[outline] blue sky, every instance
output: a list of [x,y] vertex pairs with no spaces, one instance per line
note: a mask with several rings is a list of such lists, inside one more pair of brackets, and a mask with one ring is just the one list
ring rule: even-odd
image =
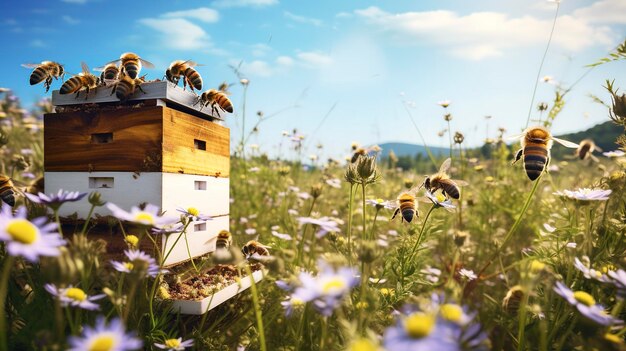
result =
[[[498,127],[505,127],[511,135],[524,127],[540,62],[548,40],[557,4],[546,0],[406,1],[331,1],[244,0],[176,1],[49,0],[45,1],[3,1],[0,5],[0,26],[2,46],[0,86],[13,89],[27,104],[44,95],[43,86],[28,86],[29,71],[19,64],[52,60],[62,62],[68,72],[80,72],[80,60],[94,68],[119,57],[121,53],[131,51],[154,63],[158,68],[144,71],[151,78],[162,78],[166,66],[174,59],[192,59],[205,65],[198,68],[208,89],[237,79],[229,65],[241,65],[241,71],[249,80],[246,127],[257,121],[256,111],[263,111],[266,116],[282,111],[260,125],[260,132],[249,141],[275,156],[284,130],[296,129],[306,137],[304,155],[319,153],[315,146],[322,143],[321,157],[344,158],[352,141],[368,144],[392,141],[422,143],[406,112],[407,107],[430,146],[447,146],[447,137],[439,138],[436,133],[446,128],[438,101],[451,100],[452,130],[464,132],[469,145],[480,145],[488,131],[493,138]],[[541,74],[567,87],[588,71],[584,66],[604,56],[626,37],[626,0],[564,0],[560,3],[554,36]],[[626,61],[605,64],[591,71],[567,96],[567,105],[553,126],[553,133],[576,131],[607,120],[606,110],[588,97],[590,93],[609,100],[603,86],[605,78],[614,79],[626,91]],[[242,86],[236,85],[230,89],[237,114],[228,118],[227,125],[231,127],[233,144],[241,137]],[[541,82],[538,86],[534,105],[541,101],[552,102],[555,85]],[[487,125],[484,115],[492,116]],[[288,150],[283,142],[282,153]]]

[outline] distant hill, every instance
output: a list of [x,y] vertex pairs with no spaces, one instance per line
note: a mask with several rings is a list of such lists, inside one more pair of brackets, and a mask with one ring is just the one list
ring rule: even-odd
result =
[[[381,156],[386,158],[391,150],[399,157],[406,156],[415,156],[416,154],[420,154],[426,157],[427,153],[425,146],[419,145],[406,143],[391,142],[387,143],[379,144],[382,149]],[[436,156],[441,155],[448,154],[448,148],[434,147],[429,147],[430,151]]]
[[[578,132],[561,135],[558,135],[557,138],[560,138],[577,143],[588,138],[593,140],[596,145],[597,145],[605,151],[615,150],[618,146],[615,142],[616,138],[624,133],[624,128],[610,121],[608,121],[594,126],[586,130]],[[556,154],[570,152],[566,148],[561,146],[557,143],[554,144],[560,146],[554,150]]]
[[[607,121],[580,132],[570,133],[556,136],[559,138],[578,143],[582,140],[588,138],[592,139],[595,143],[605,151],[615,150],[617,147],[615,141],[618,136],[624,133],[623,128],[610,121]],[[425,147],[421,145],[406,143],[389,142],[389,143],[378,144],[382,149],[381,157],[387,157],[392,149],[397,157],[408,156],[412,157],[418,154],[426,157],[427,153]],[[552,152],[557,158],[567,154],[573,153],[573,150],[561,146],[555,142]],[[429,147],[434,156],[439,156],[448,154],[448,148],[436,147]]]

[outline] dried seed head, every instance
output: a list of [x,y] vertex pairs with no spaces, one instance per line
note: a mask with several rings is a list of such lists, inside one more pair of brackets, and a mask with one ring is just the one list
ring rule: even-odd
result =
[[547,110],[548,108],[548,104],[545,102],[540,102],[537,106],[537,110],[541,112],[543,112]]
[[451,113],[446,113],[444,116],[444,120],[446,121],[450,121],[452,120],[452,116]]
[[459,132],[455,132],[453,139],[456,144],[460,144],[463,143],[464,139],[464,135],[463,134]]

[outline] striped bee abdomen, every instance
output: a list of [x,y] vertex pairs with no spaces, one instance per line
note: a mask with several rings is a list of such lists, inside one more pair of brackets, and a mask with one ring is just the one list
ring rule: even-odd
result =
[[72,93],[78,90],[82,87],[82,83],[80,78],[75,76],[69,79],[61,86],[60,90],[60,94],[67,94]]
[[125,73],[132,79],[134,79],[136,78],[138,74],[140,69],[138,65],[133,62],[128,62],[123,65]]
[[527,175],[530,180],[535,180],[540,176],[544,169],[546,165],[548,156],[548,152],[546,147],[541,145],[536,146],[532,145],[527,145],[524,149],[524,165]]
[[33,71],[30,76],[30,85],[35,85],[39,83],[44,80],[48,76],[48,72],[47,71],[44,67],[40,66],[37,66]]
[[446,182],[442,182],[442,188],[445,192],[447,194],[451,197],[458,200],[460,197],[460,193],[459,189],[455,184]]
[[187,79],[189,83],[193,88],[197,90],[201,90],[202,88],[202,83],[203,85],[202,79],[199,73],[194,69],[190,67],[189,67],[185,70],[184,74]]

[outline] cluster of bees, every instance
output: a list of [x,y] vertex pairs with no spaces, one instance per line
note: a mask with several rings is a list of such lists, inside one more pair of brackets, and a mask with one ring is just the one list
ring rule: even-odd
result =
[[[119,58],[93,70],[102,72],[99,77],[91,73],[87,64],[81,62],[82,72],[65,81],[60,88],[59,94],[76,94],[77,99],[81,91],[85,91],[85,99],[87,99],[89,92],[100,87],[112,87],[111,95],[115,94],[120,101],[125,101],[131,98],[138,90],[145,93],[140,86],[146,82],[145,75],[140,77],[141,67],[154,68],[153,64],[141,58],[137,54],[128,52],[121,55]],[[176,60],[171,63],[165,72],[164,79],[177,85],[182,78],[184,90],[188,86],[192,92],[201,91],[203,83],[202,78],[195,68],[198,64],[190,60]],[[44,61],[39,64],[22,64],[27,68],[33,68],[30,78],[30,85],[35,85],[43,82],[46,92],[48,92],[53,80],[63,79],[66,73],[62,64],[51,61]],[[201,108],[210,106],[212,111],[219,116],[219,109],[231,113],[233,112],[233,104],[227,96],[228,84],[223,84],[217,89],[210,89],[199,95],[194,105],[200,104]]]
[[[524,167],[526,174],[531,181],[537,180],[542,172],[546,171],[550,161],[550,150],[554,140],[567,148],[575,148],[575,157],[584,160],[590,158],[597,160],[592,154],[595,150],[602,151],[591,139],[585,139],[579,144],[553,137],[549,131],[542,127],[529,127],[521,134],[509,137],[509,139],[519,139],[521,146],[512,163],[514,164],[523,158]],[[460,187],[468,184],[464,181],[451,179],[448,173],[452,160],[448,158],[443,163],[437,173],[427,177],[421,185],[410,190],[402,192],[397,197],[398,206],[393,214],[392,220],[401,212],[401,221],[410,222],[419,215],[416,204],[417,200],[416,195],[418,190],[423,187],[432,194],[439,189],[446,198],[450,197],[458,200],[460,196]]]

